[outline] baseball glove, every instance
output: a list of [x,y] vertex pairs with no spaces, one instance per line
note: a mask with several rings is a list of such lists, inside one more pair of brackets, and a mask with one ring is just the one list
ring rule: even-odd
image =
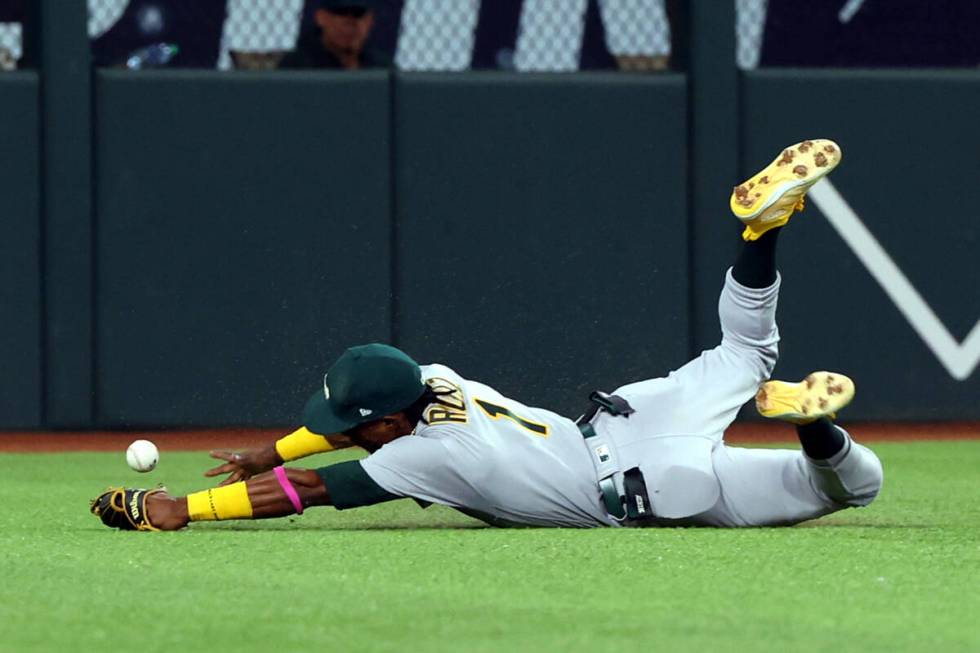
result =
[[164,487],[151,490],[137,489],[127,489],[123,487],[115,487],[107,490],[91,502],[90,509],[106,526],[123,530],[156,531],[160,530],[149,521],[145,505],[147,496],[165,491]]

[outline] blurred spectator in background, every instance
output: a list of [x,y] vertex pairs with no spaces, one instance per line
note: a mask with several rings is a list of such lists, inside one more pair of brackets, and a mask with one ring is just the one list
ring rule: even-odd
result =
[[18,60],[22,55],[21,26],[25,16],[23,0],[0,0],[0,70],[15,70],[18,66]]
[[319,0],[314,16],[314,21],[318,29],[300,38],[294,51],[286,55],[278,66],[287,69],[307,68],[355,70],[365,68],[390,66],[389,58],[365,47],[374,24],[375,14],[372,0]]

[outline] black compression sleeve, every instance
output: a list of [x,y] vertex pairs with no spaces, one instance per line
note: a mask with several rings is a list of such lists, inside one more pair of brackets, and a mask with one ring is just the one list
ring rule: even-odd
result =
[[755,241],[743,242],[741,251],[732,270],[733,277],[741,285],[751,288],[767,288],[773,285],[777,279],[776,256],[776,245],[778,236],[781,229],[772,229],[764,234]]
[[333,506],[339,510],[371,505],[401,498],[386,491],[373,480],[363,468],[359,461],[348,461],[324,467],[315,470],[324,482]]
[[843,449],[847,441],[842,431],[836,427],[830,419],[823,417],[811,423],[796,426],[797,432],[804,453],[811,458],[817,460],[825,460],[831,458]]

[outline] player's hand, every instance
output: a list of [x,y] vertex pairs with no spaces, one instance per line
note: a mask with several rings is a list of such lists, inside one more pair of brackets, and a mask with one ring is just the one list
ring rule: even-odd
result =
[[223,474],[230,474],[218,484],[222,486],[248,479],[255,475],[269,470],[282,462],[277,455],[274,447],[263,449],[254,449],[236,453],[228,451],[210,451],[210,457],[226,462],[205,472],[205,476],[210,477],[219,476]]

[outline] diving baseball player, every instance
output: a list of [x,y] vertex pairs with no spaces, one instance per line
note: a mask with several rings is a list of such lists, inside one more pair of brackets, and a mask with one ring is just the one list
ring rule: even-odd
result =
[[[815,372],[799,383],[767,381],[777,360],[778,333],[775,317],[780,281],[774,260],[779,231],[803,204],[806,191],[840,162],[841,151],[831,140],[807,140],[786,149],[768,167],[734,189],[730,207],[745,224],[742,250],[725,279],[719,302],[722,342],[667,376],[628,384],[609,394],[594,392],[585,413],[576,421],[513,400],[440,364],[419,365],[401,350],[379,343],[350,348],[329,369],[304,411],[303,427],[265,448],[236,453],[212,452],[224,462],[206,475],[230,474],[218,487],[174,498],[164,490],[109,489],[94,501],[91,509],[107,526],[143,530],[176,530],[196,521],[281,517],[328,504],[344,510],[410,496],[422,505],[441,503],[493,524],[572,527],[677,525],[734,526],[789,525],[873,501],[882,484],[882,469],[878,458],[832,422],[837,412],[853,399],[854,384],[841,373]],[[794,423],[802,450],[764,450],[729,447],[722,436],[741,406],[754,396],[761,415]],[[283,468],[282,464],[310,454],[359,445],[369,456],[316,469]]]

